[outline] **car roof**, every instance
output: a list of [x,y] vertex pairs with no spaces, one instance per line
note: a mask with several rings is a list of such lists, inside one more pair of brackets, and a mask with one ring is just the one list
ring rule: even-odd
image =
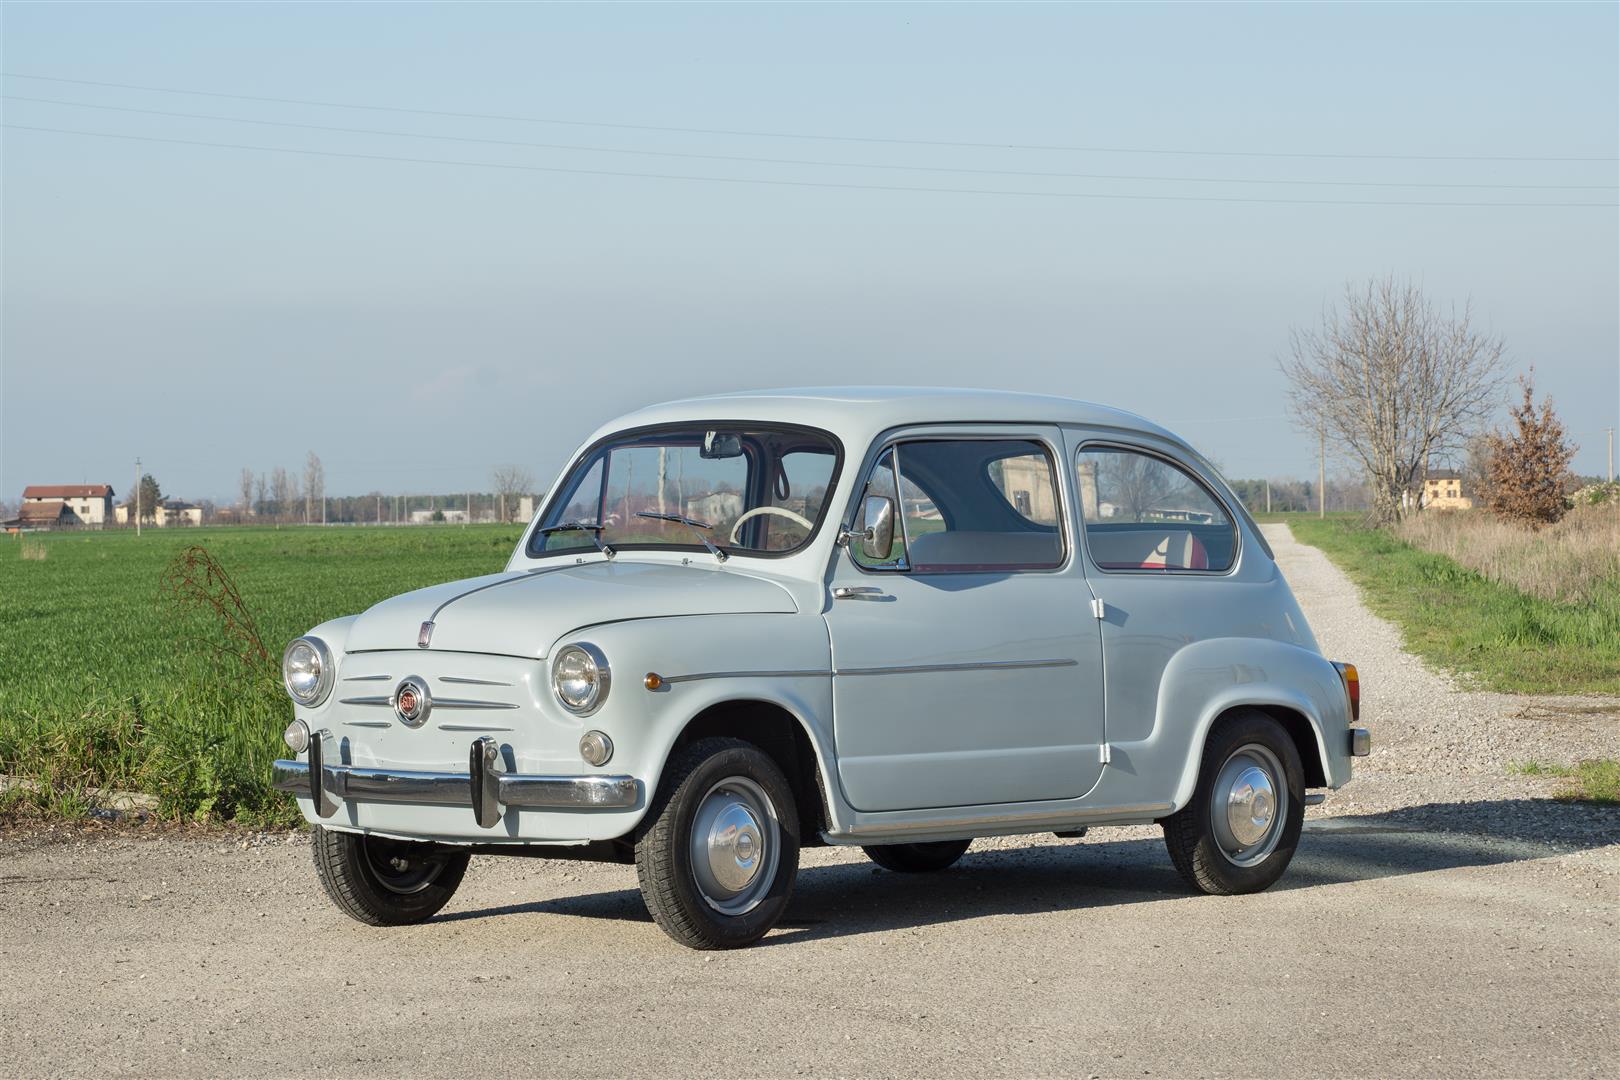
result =
[[770,421],[824,428],[843,434],[855,426],[871,434],[901,425],[988,422],[1083,425],[1149,433],[1186,447],[1184,439],[1139,415],[1111,407],[1057,396],[984,389],[867,386],[747,390],[721,395],[688,398],[653,405],[622,417],[603,427],[597,437],[627,428],[697,419]]

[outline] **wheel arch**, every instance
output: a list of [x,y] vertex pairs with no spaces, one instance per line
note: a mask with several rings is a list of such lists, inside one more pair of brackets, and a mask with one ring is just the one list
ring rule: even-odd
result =
[[801,846],[820,846],[822,833],[830,826],[830,804],[821,754],[808,724],[783,703],[756,696],[739,696],[707,703],[686,721],[665,754],[666,760],[694,741],[712,737],[731,737],[750,743],[770,757],[785,774],[795,798],[800,826]]

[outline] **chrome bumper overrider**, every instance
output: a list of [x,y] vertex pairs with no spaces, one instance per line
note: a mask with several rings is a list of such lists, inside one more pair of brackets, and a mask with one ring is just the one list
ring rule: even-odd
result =
[[634,777],[622,775],[549,776],[506,772],[497,742],[488,736],[475,740],[470,747],[469,772],[414,771],[341,765],[336,742],[329,730],[312,732],[307,763],[283,758],[272,763],[272,787],[311,798],[320,817],[333,816],[342,800],[469,807],[480,827],[491,828],[500,820],[504,807],[551,809],[623,809],[637,805],[640,787]]
[[1349,745],[1351,757],[1364,757],[1370,755],[1371,741],[1371,735],[1369,730],[1365,728],[1352,728],[1349,732]]

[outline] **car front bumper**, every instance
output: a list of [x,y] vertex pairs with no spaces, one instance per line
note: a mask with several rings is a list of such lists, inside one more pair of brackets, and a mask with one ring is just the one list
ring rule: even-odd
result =
[[629,775],[554,776],[506,772],[498,744],[486,735],[471,743],[468,772],[423,771],[360,767],[341,763],[336,741],[328,729],[312,733],[306,761],[279,759],[272,764],[272,787],[311,799],[317,816],[333,817],[344,800],[363,803],[392,803],[470,808],[479,827],[493,829],[507,807],[559,810],[626,809],[639,805],[641,785]]

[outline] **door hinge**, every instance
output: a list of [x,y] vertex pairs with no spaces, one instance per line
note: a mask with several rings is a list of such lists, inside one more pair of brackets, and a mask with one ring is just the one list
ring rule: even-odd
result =
[[1100,747],[1100,762],[1105,765],[1111,764],[1111,745],[1105,742]]
[[1095,618],[1100,620],[1105,618],[1106,614],[1106,603],[1100,598],[1094,598],[1091,605],[1092,611]]

